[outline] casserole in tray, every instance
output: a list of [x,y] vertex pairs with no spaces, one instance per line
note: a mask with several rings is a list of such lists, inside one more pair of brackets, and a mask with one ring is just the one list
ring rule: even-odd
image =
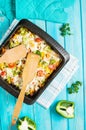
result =
[[[30,52],[35,53],[40,56],[40,59],[36,73],[33,80],[29,83],[31,84],[27,84],[26,91],[26,95],[24,101],[25,103],[30,104],[34,103],[36,100],[42,93],[49,84],[53,79],[59,72],[62,69],[69,59],[69,54],[52,38],[45,32],[41,29],[29,21],[25,19],[24,19],[20,21],[12,31],[8,37],[6,39],[1,46],[0,51],[0,58],[5,54],[6,51],[8,50],[12,50],[12,48],[16,48],[17,46],[24,45],[27,51],[27,55]],[[26,56],[20,59],[15,62],[11,63],[2,62],[1,59],[0,60],[0,85],[6,90],[16,97],[18,97],[19,92],[22,86],[22,73],[27,56],[26,54]],[[20,48],[18,52],[17,50],[17,59],[18,57],[18,53],[21,51]],[[12,56],[11,54],[9,57]]]

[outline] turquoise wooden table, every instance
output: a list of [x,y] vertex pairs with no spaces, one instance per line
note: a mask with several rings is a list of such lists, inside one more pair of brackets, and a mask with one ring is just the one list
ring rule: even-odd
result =
[[[76,0],[74,6],[68,9],[69,15],[68,22],[70,23],[72,35],[64,38],[60,35],[59,28],[62,24],[49,22],[35,20],[31,21],[33,22],[47,32],[55,39],[70,53],[75,56],[79,59],[79,68],[75,75],[74,75],[70,81],[60,94],[58,95],[56,99],[48,110],[44,109],[43,107],[36,103],[30,106],[25,104],[23,104],[22,110],[20,114],[20,117],[27,115],[28,116],[36,122],[37,126],[37,130],[86,130],[86,67],[85,69],[86,65],[86,0]],[[9,127],[11,122],[11,118],[15,103],[16,103],[16,98],[12,96],[0,87],[0,130],[9,130]],[[55,110],[55,106],[57,101],[61,100],[65,99],[76,102],[75,103],[75,118],[73,119],[66,119],[57,114]],[[67,91],[67,87],[73,82],[77,80],[82,81],[83,84],[79,91],[79,93],[75,94],[69,95]]]

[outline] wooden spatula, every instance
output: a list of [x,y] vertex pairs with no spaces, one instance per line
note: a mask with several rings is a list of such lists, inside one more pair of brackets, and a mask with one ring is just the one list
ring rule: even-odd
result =
[[24,68],[22,76],[23,80],[23,85],[21,90],[16,104],[14,110],[12,118],[12,125],[14,125],[15,124],[21,109],[25,94],[26,86],[26,85],[31,82],[34,77],[35,73],[37,69],[38,63],[40,59],[40,56],[37,55],[32,53],[29,53],[27,57],[27,58]]
[[0,63],[6,62],[7,63],[12,63],[20,59],[25,57],[27,52],[27,48],[26,50],[25,45],[21,44],[23,45],[20,45],[11,49],[7,50],[0,58]]

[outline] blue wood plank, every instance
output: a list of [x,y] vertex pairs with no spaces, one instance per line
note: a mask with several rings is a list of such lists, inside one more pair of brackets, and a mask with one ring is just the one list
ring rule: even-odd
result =
[[59,30],[61,26],[61,24],[54,23],[48,22],[46,22],[46,26],[47,26],[46,30],[49,35],[50,33],[50,37],[51,36],[57,41],[64,47],[64,38],[60,35],[60,31]]
[[11,119],[13,108],[13,107],[15,104],[15,98],[8,93],[4,90],[1,88],[0,89],[0,94],[1,92],[0,100],[0,104],[1,110],[0,108],[1,112],[0,112],[1,126],[2,130],[9,129],[11,123]]
[[33,109],[33,105],[30,105],[23,103],[22,109],[19,117],[27,116],[34,120]]
[[[63,100],[64,99],[65,101],[66,97],[66,86],[63,90],[57,97],[50,109],[51,114],[50,112],[51,116],[52,130],[58,130],[58,126],[59,126],[59,130],[62,130],[64,127],[64,130],[67,130],[67,120],[66,120],[57,114],[55,109],[56,105],[57,102],[62,99]],[[62,26],[59,24],[47,22],[47,32],[57,41],[64,47],[64,39],[60,34],[59,28]]]
[[35,104],[34,107],[34,111],[35,121],[37,125],[37,130],[45,130],[43,129],[48,130],[52,130],[51,127],[50,113],[50,110],[49,109],[47,110],[40,106],[39,104]]
[[81,28],[82,42],[82,51],[83,57],[82,57],[83,71],[83,88],[84,86],[83,91],[83,95],[84,101],[83,99],[84,104],[83,108],[84,106],[84,117],[85,115],[84,122],[84,130],[86,130],[86,12],[85,14],[86,10],[86,5],[85,7],[86,3],[86,0],[81,0],[83,1],[80,0],[80,3],[81,7],[80,5],[81,9],[81,24],[82,30]]
[[[69,17],[69,22],[71,26],[72,29],[73,27],[73,36],[67,37],[66,40],[66,46],[67,50],[77,57],[79,60],[79,66],[80,66],[78,71],[77,72],[73,77],[71,81],[70,80],[69,85],[70,87],[71,83],[77,81],[75,80],[79,80],[83,82],[83,66],[82,62],[83,58],[82,60],[83,55],[82,50],[82,45],[81,30],[81,25],[80,18],[81,20],[80,7],[80,2],[77,0],[74,6],[72,13],[72,17]],[[83,99],[84,101],[83,94],[83,85],[80,89],[79,93],[77,94],[68,95],[68,100],[74,101],[75,103],[75,118],[71,120],[69,120],[69,125],[68,130],[74,130],[72,129],[78,130],[76,129],[83,130],[84,130],[84,106]]]

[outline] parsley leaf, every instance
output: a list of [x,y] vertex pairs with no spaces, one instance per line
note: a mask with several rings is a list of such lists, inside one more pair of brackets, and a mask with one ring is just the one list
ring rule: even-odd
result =
[[69,23],[65,23],[67,24],[63,24],[61,28],[60,27],[61,34],[64,38],[66,35],[71,35],[71,32]]
[[81,86],[82,86],[82,82],[78,81],[76,81],[76,82],[71,84],[71,87],[67,88],[69,94],[76,93],[78,93],[80,85]]

